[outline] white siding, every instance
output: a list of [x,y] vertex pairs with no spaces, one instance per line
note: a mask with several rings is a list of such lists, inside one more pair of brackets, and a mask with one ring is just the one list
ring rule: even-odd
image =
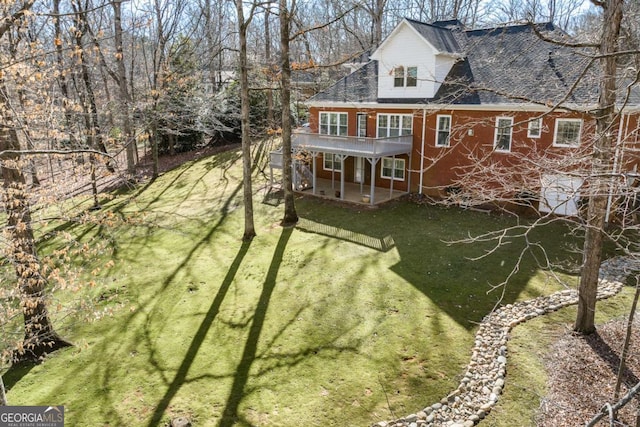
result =
[[[379,98],[430,98],[434,96],[442,81],[446,76],[454,62],[451,57],[436,54],[434,48],[430,45],[404,22],[400,27],[375,54],[379,62],[378,93]],[[399,66],[410,67],[417,67],[418,78],[417,87],[394,87],[394,69]]]
[[435,70],[436,80],[433,96],[436,93],[453,66],[455,62],[455,59],[448,56],[438,55],[436,58],[436,66]]

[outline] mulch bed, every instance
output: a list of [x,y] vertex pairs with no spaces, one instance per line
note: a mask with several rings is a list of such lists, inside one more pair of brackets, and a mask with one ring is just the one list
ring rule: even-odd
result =
[[[622,348],[626,332],[626,321],[621,320],[611,322],[598,327],[597,332],[589,336],[584,336],[568,333],[561,337],[551,350],[550,355],[545,361],[549,379],[549,388],[547,396],[543,400],[538,425],[552,427],[583,426],[593,418],[606,403],[614,404],[613,397]],[[620,397],[624,396],[630,388],[639,382],[640,370],[640,322],[635,320]],[[637,396],[627,404],[618,414],[614,426],[635,426],[640,401]],[[601,426],[610,426],[609,417],[607,416],[596,425]]]

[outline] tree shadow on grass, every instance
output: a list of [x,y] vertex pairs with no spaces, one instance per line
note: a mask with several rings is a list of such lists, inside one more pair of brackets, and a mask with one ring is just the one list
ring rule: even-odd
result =
[[293,230],[290,228],[284,228],[275,249],[273,257],[267,273],[254,315],[239,365],[236,370],[233,383],[218,427],[232,427],[239,418],[238,409],[245,393],[245,388],[248,382],[250,370],[257,354],[257,347],[264,324],[271,297],[275,288],[278,272],[283,259],[284,252]]
[[244,242],[230,267],[222,283],[220,288],[200,326],[196,332],[187,351],[183,360],[165,394],[156,407],[148,425],[150,427],[159,425],[162,418],[171,401],[185,382],[190,368],[212,324],[219,312],[220,308],[244,258],[248,251],[251,242]]
[[7,392],[24,377],[37,365],[27,361],[22,362],[14,363],[2,376],[5,388]]
[[[400,258],[399,262],[391,267],[392,271],[420,291],[460,325],[467,329],[471,329],[498,304],[503,305],[515,302],[528,285],[529,281],[540,267],[529,256],[525,263],[518,259],[521,250],[526,251],[525,243],[519,238],[505,238],[509,244],[490,253],[492,242],[465,243],[453,244],[448,242],[463,239],[468,236],[481,234],[489,230],[509,225],[506,219],[480,213],[401,203],[389,205],[374,211],[356,211],[346,208],[330,212],[311,201],[307,207],[299,209],[301,230],[350,242],[383,252],[396,250]],[[521,263],[518,274],[506,285],[504,295],[500,289],[492,293],[493,286],[506,278],[514,262]],[[470,260],[486,253],[487,257],[476,261]]]

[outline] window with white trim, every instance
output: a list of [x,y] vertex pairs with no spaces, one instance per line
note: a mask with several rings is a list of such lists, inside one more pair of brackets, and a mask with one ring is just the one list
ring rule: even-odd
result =
[[360,137],[366,137],[367,129],[367,113],[357,113],[357,136]]
[[417,85],[417,67],[407,67],[406,84],[407,87],[416,87]]
[[450,144],[451,120],[451,115],[437,115],[436,139],[435,144],[438,147],[448,147]]
[[399,66],[394,68],[393,72],[394,78],[394,87],[417,87],[417,66],[409,67]]
[[511,150],[512,135],[513,127],[513,117],[496,117],[496,124],[494,142],[494,147],[496,151],[507,152]]
[[377,138],[391,137],[405,135],[411,135],[412,131],[412,125],[413,119],[412,115],[394,114],[378,114],[377,119]]
[[540,138],[542,129],[542,118],[534,118],[536,119],[531,119],[528,123],[528,131],[527,136],[530,138]]
[[394,87],[404,87],[404,68],[403,66],[399,66],[394,68]]
[[556,119],[553,145],[561,147],[575,147],[580,144],[580,140],[582,124],[582,119]]
[[394,180],[404,181],[405,177],[405,159],[386,157],[382,158],[381,173],[381,178],[391,179],[393,175]]
[[348,135],[347,131],[348,115],[347,113],[337,112],[320,112],[319,114],[320,120],[319,133],[325,135],[347,136]]
[[341,172],[342,170],[342,162],[339,156],[335,154],[327,153],[323,153],[323,166],[324,170],[334,171]]

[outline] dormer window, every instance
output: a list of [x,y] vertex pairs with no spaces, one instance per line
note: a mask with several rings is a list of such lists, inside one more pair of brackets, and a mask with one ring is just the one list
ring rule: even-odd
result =
[[417,87],[417,67],[409,67],[399,66],[394,68],[394,87]]

